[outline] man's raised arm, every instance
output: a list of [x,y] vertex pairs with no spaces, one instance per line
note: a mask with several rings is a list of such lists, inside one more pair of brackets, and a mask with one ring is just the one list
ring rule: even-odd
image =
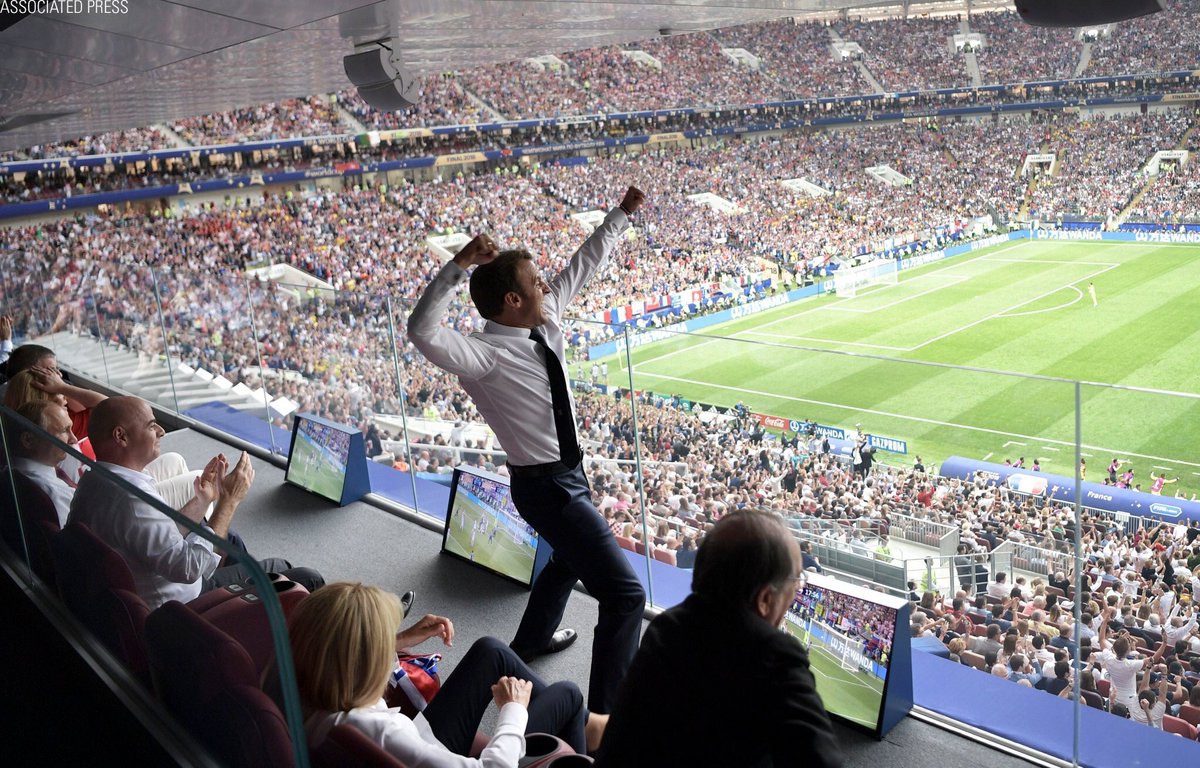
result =
[[407,336],[429,361],[441,368],[457,375],[478,377],[490,370],[493,362],[487,350],[472,344],[458,332],[443,325],[446,312],[460,285],[467,280],[469,267],[485,264],[495,259],[499,252],[489,235],[479,235],[462,248],[439,272],[427,287],[408,319]]
[[645,201],[644,193],[630,185],[618,207],[609,213],[604,220],[572,256],[567,266],[550,281],[551,289],[559,315],[592,276],[603,264],[618,242],[618,238],[627,228],[632,217]]

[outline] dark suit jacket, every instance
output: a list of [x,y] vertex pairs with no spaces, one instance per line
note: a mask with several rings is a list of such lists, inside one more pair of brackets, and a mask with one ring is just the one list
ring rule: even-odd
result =
[[601,747],[597,768],[633,768],[640,766],[724,766],[742,768],[797,766],[820,768],[841,766],[842,756],[809,669],[807,654],[798,640],[772,626],[745,607],[727,605],[693,594],[682,604],[664,612],[650,624],[620,690]]

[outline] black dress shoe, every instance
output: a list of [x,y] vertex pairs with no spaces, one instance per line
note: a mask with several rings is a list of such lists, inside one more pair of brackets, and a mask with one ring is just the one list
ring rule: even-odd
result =
[[565,628],[556,631],[552,636],[550,643],[542,649],[537,651],[524,651],[513,648],[514,652],[526,663],[530,662],[538,657],[564,650],[574,643],[577,637],[575,629]]
[[548,654],[560,652],[571,646],[577,638],[577,633],[574,629],[568,628],[564,628],[558,630],[554,633],[550,642],[544,652]]
[[409,616],[413,604],[416,596],[415,591],[409,590],[400,597],[400,601],[405,617]]

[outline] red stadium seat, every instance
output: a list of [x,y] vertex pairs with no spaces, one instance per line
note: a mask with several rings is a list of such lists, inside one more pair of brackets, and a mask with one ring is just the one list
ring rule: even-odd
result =
[[1163,717],[1163,730],[1168,733],[1172,733],[1193,741],[1197,740],[1197,727],[1180,718],[1165,714]]
[[407,768],[405,764],[387,752],[355,727],[347,724],[333,726],[320,743],[309,743],[311,765],[315,768],[341,768],[345,766],[357,766],[361,768]]
[[653,551],[653,555],[654,559],[672,566],[676,566],[676,556],[674,551],[664,548],[655,548]]
[[620,547],[630,551],[636,551],[634,541],[632,538],[619,535],[615,536],[615,537]]
[[1200,728],[1200,707],[1185,703],[1180,706],[1179,717],[1194,726]]
[[1111,696],[1111,682],[1106,679],[1097,680],[1096,686],[1099,693],[1105,700],[1109,700]]

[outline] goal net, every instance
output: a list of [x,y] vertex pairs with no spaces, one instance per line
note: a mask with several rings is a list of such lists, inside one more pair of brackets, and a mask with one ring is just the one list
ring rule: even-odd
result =
[[893,259],[880,259],[855,267],[844,267],[837,269],[834,273],[834,289],[839,296],[845,298],[853,298],[861,288],[873,285],[895,285],[898,281],[898,261]]
[[838,658],[841,668],[851,671],[859,671],[870,668],[870,662],[862,652],[862,642],[825,626],[826,638],[825,643],[831,654]]

